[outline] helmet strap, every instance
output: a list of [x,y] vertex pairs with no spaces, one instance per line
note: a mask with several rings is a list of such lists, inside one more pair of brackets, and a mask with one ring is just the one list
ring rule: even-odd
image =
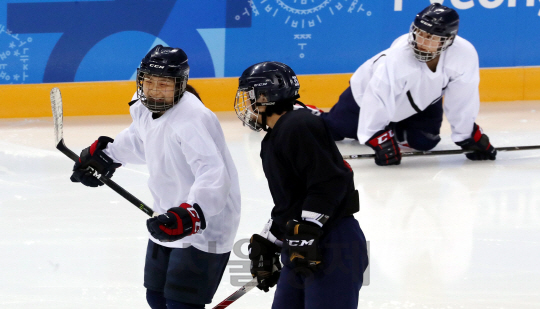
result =
[[266,111],[261,113],[260,112],[261,118],[261,120],[262,124],[261,122],[262,130],[264,130],[266,132],[268,131],[267,120],[267,116]]
[[300,101],[296,100],[295,100],[294,104],[298,104],[305,108],[306,108],[306,105]]

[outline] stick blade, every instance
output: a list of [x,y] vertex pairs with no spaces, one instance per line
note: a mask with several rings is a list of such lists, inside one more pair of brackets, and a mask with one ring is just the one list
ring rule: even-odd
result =
[[55,147],[62,141],[63,137],[63,110],[61,93],[58,87],[56,87],[51,90],[50,94],[50,98],[53,117],[55,134]]

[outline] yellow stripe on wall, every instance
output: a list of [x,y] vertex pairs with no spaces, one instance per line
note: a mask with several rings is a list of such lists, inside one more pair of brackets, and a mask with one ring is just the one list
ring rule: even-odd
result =
[[[49,84],[0,85],[0,118],[19,118],[52,117],[49,98],[49,92],[54,87],[59,87],[62,93],[64,105],[64,116],[128,114],[130,109],[127,104],[130,100],[136,89],[134,81],[116,81],[114,82],[85,82]],[[540,67],[518,67],[508,68],[480,69],[480,97],[482,102],[528,100],[540,100]],[[332,107],[338,99],[340,94],[347,88],[351,73],[345,74],[313,75],[305,75],[299,76],[301,101],[322,108]],[[190,79],[189,83],[196,88],[206,106],[214,111],[232,111],[239,78],[220,78]]]
[[480,70],[480,100],[483,102],[529,100],[540,100],[540,67],[517,67],[513,68],[492,68]]
[[124,82],[98,82],[78,83],[40,84],[10,85],[0,85],[0,97],[2,108],[0,108],[0,118],[25,117],[45,117],[52,116],[50,100],[50,91],[53,87],[57,87],[61,90],[63,102],[64,116],[99,115],[122,114],[129,113],[128,104],[136,89],[135,82]]

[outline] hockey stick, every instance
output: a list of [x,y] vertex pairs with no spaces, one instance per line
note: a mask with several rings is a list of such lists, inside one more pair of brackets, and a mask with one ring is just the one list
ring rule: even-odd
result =
[[[245,284],[239,289],[213,308],[211,309],[218,309],[225,308],[244,295],[258,285],[258,281],[256,277]],[[260,234],[258,234],[267,239],[270,233],[270,229],[272,225],[272,219],[270,219],[264,227]]]
[[228,306],[241,297],[257,286],[257,278],[253,278],[252,280],[248,282],[239,289],[213,308],[211,309],[220,309],[228,307]]
[[[429,155],[446,155],[467,153],[474,152],[472,151],[468,151],[461,149],[454,150],[429,151],[427,151],[401,152],[402,157],[414,156]],[[540,145],[536,145],[532,146],[522,146],[500,147],[496,148],[497,152],[524,150],[540,149]],[[361,154],[357,155],[343,155],[343,159],[359,159],[374,158],[376,154]]]
[[[75,162],[79,162],[79,156],[69,149],[65,144],[63,138],[63,110],[61,94],[59,89],[55,87],[51,90],[50,95],[51,104],[53,116],[55,133],[55,140],[56,148]],[[93,171],[98,179],[130,202],[145,213],[152,217],[156,215],[153,210],[127,191],[113,181],[96,173],[94,169],[87,167],[92,171]]]

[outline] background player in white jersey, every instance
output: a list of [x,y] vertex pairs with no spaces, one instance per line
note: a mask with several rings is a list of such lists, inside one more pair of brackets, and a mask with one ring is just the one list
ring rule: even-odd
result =
[[[401,158],[398,142],[418,150],[429,150],[436,146],[441,139],[439,135],[444,111],[452,129],[452,140],[464,149],[475,151],[465,155],[472,160],[495,160],[497,152],[475,121],[479,110],[479,64],[477,52],[471,43],[457,35],[459,23],[459,17],[456,11],[435,2],[420,12],[411,25],[409,33],[397,38],[390,48],[379,53],[360,66],[350,80],[350,87],[343,92],[335,106],[328,112],[321,115],[331,129],[334,140],[354,138],[374,149],[376,155],[375,162],[379,165],[387,165],[400,164]],[[441,100],[444,95],[444,106]]]
[[148,243],[144,276],[144,285],[147,289],[147,300],[151,308],[157,309],[186,308],[204,308],[206,303],[210,303],[225,270],[239,223],[240,209],[240,194],[237,172],[225,142],[224,136],[217,118],[198,98],[196,94],[186,91],[186,87],[194,92],[187,84],[189,73],[188,58],[182,49],[157,45],[143,59],[137,73],[137,100],[130,102],[130,111],[133,121],[131,125],[116,136],[115,140],[108,137],[101,137],[89,147],[81,151],[80,162],[75,164],[72,181],[95,187],[103,184],[84,168],[92,165],[100,174],[111,177],[117,167],[130,163],[148,165],[150,176],[148,184],[154,199],[153,210],[162,214],[147,221],[147,227],[151,235]]
[[[249,247],[252,275],[257,278],[259,288],[266,291],[277,283],[272,309],[296,308],[324,309],[331,308],[357,308],[359,292],[363,281],[363,273],[368,264],[366,241],[358,222],[353,215],[359,208],[359,196],[354,184],[352,169],[343,159],[324,121],[305,110],[292,111],[293,106],[297,101],[300,86],[297,77],[291,68],[281,62],[262,62],[249,67],[241,75],[234,107],[241,121],[255,131],[266,130],[266,134],[261,144],[261,156],[263,168],[275,205],[272,210],[270,223],[261,234],[253,234]],[[281,275],[278,271],[281,267],[279,261],[280,253],[283,264]]]

